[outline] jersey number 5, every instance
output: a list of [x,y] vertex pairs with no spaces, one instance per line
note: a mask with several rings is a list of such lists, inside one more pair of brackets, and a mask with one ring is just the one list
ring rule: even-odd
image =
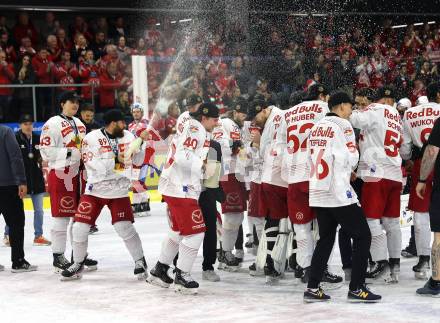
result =
[[392,157],[396,157],[399,153],[398,149],[400,148],[401,142],[401,133],[390,130],[387,130],[385,135],[384,144],[384,149],[387,156]]

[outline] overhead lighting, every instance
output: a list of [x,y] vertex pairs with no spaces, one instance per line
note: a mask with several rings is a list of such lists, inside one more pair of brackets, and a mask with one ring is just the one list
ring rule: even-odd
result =
[[428,24],[435,24],[437,22],[435,21],[429,21]]
[[174,20],[169,23],[174,24],[177,22],[177,21]]
[[406,24],[402,25],[398,25],[392,26],[392,29],[406,28],[408,25]]
[[424,24],[423,22],[418,22],[420,23],[415,23],[412,25],[416,26],[420,26]]
[[156,23],[156,26],[160,26],[161,24],[160,23]]
[[193,20],[191,19],[183,19],[178,21],[181,23],[185,22],[189,22]]

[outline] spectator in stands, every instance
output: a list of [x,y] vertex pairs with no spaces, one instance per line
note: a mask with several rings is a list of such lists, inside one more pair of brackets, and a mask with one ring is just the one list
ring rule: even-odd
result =
[[105,73],[107,64],[111,63],[115,64],[117,68],[117,72],[123,74],[125,70],[125,65],[119,58],[117,48],[115,45],[106,45],[106,55],[101,58],[99,64],[100,69],[100,73]]
[[425,84],[429,84],[433,81],[434,75],[433,75],[436,71],[436,66],[432,66],[430,61],[424,61],[419,72],[418,77],[422,79],[423,79]]
[[125,63],[129,63],[130,57],[132,54],[132,50],[131,48],[126,46],[126,39],[124,36],[120,36],[118,39],[117,52],[119,59]]
[[248,93],[252,82],[256,82],[254,77],[251,73],[248,67],[244,65],[244,62],[242,57],[240,56],[236,56],[238,57],[235,57],[231,64],[231,72],[234,76],[234,78],[236,81],[237,85],[242,93]]
[[38,44],[39,38],[37,31],[32,23],[29,18],[29,16],[27,12],[20,12],[17,18],[17,22],[13,29],[13,35],[16,42],[20,44],[22,39],[25,37],[29,37],[29,38],[31,42],[31,46],[35,46]]
[[57,31],[57,26],[55,14],[51,11],[47,11],[45,15],[45,19],[44,22],[39,29],[40,31],[41,38],[41,42],[44,43],[49,35],[55,35]]
[[[94,59],[94,55],[93,51],[89,49],[86,52],[84,57],[81,61],[79,68],[79,76],[82,82],[80,83],[92,85],[89,87],[81,87],[81,95],[84,100],[91,101],[92,99],[92,92],[94,93],[94,99],[96,100],[97,93],[99,86],[99,69]],[[94,87],[93,92],[92,90],[92,86]]]
[[[38,147],[40,140],[40,136],[33,132],[33,118],[29,115],[22,115],[19,121],[20,129],[15,135],[20,148],[24,164],[27,183],[27,192],[31,199],[34,211],[34,235],[33,246],[48,246],[52,243],[43,236],[43,218],[44,214],[43,205],[43,200],[45,189],[45,184],[42,169],[42,159]],[[6,225],[5,232],[5,236],[9,236],[9,227]]]
[[394,84],[397,91],[399,93],[399,97],[407,97],[409,96],[410,86],[410,80],[407,74],[407,67],[406,63],[402,63],[399,67],[398,73],[399,73],[397,77],[394,79],[393,84]]
[[74,44],[71,51],[71,60],[73,63],[78,64],[82,58],[83,57],[84,57],[86,52],[88,48],[88,45],[87,40],[84,35],[80,33],[76,33],[74,40]]
[[32,47],[31,39],[30,38],[26,36],[21,39],[21,45],[19,48],[19,56],[28,55],[33,56],[36,54],[36,50]]
[[68,38],[67,37],[65,30],[66,29],[60,28],[57,31],[57,35],[58,46],[61,50],[65,50],[70,51],[72,47],[72,45]]
[[[36,82],[40,84],[52,84],[55,70],[55,65],[50,61],[50,57],[48,52],[45,47],[41,47],[36,55],[32,59],[32,65],[36,75]],[[37,93],[38,111],[38,120],[45,120],[53,114],[52,107],[52,102],[53,88],[47,87],[36,88]]]
[[303,64],[304,56],[297,52],[296,50],[296,54],[291,48],[284,49],[283,58],[280,62],[279,69],[279,74],[282,81],[282,91],[289,95],[295,90],[297,90],[300,86],[304,84],[305,80]]
[[[16,118],[13,120],[17,120],[19,115],[26,114],[33,114],[32,88],[28,87],[24,87],[22,88],[15,88],[13,96],[13,109],[11,109],[12,115]],[[36,80],[36,76],[33,68],[31,62],[31,56],[26,54],[21,59],[18,63],[15,68],[15,83],[23,85],[28,84],[35,84]]]
[[257,95],[261,97],[266,101],[276,102],[276,95],[268,90],[268,81],[265,79],[264,78],[260,78],[257,82],[257,86],[255,94],[257,97]]
[[106,44],[105,37],[105,33],[102,31],[97,31],[95,34],[94,41],[90,44],[89,48],[93,51],[95,60],[98,60],[106,54],[105,49]]
[[75,84],[75,80],[79,77],[79,72],[77,66],[70,61],[71,56],[70,52],[67,50],[62,51],[61,60],[56,66],[55,71],[55,79],[58,84],[62,84],[66,85],[58,90],[65,91],[75,91],[76,87],[70,85]]
[[0,15],[0,33],[4,33],[3,32],[8,34],[8,36],[12,35],[12,33],[10,29],[7,25],[7,20],[6,16],[2,15]]
[[47,48],[50,58],[51,61],[55,63],[56,63],[60,60],[62,51],[60,47],[58,45],[58,41],[55,35],[49,35],[47,38]]
[[99,97],[100,106],[98,111],[101,113],[106,111],[115,107],[115,102],[118,97],[117,94],[118,90],[124,89],[129,81],[127,77],[122,77],[118,74],[117,67],[117,63],[109,63],[106,67],[106,71],[100,75],[100,80]]
[[80,114],[79,119],[83,122],[86,127],[86,133],[88,133],[93,130],[95,130],[101,128],[101,125],[94,120],[95,111],[94,106],[90,103],[85,103],[82,107],[80,111]]
[[75,39],[77,34],[81,34],[90,42],[93,38],[92,34],[89,31],[88,25],[85,20],[84,17],[80,16],[76,16],[74,20],[74,24],[70,26],[69,30],[71,39]]
[[337,61],[334,66],[334,77],[335,87],[343,90],[350,95],[352,95],[353,91],[355,71],[355,65],[354,61],[350,58],[350,54],[351,56],[350,50],[346,49],[342,53],[340,61]]
[[118,98],[116,103],[115,108],[121,110],[124,115],[126,118],[126,122],[130,121],[131,123],[132,116],[130,108],[130,104],[129,95],[127,91],[120,90],[122,91],[118,91]]
[[413,106],[416,106],[417,99],[422,96],[426,96],[426,90],[424,80],[421,78],[417,78],[414,80],[414,84],[413,88],[410,93],[409,98],[411,101]]
[[109,28],[109,32],[108,37],[112,39],[116,42],[121,38],[119,37],[127,37],[128,34],[126,28],[124,21],[124,18],[120,16],[116,18],[114,25]]
[[106,17],[98,17],[96,21],[96,23],[92,28],[93,32],[94,30],[95,35],[99,32],[103,32],[104,34],[104,39],[107,39],[109,28],[108,24],[107,19]]
[[[14,69],[12,65],[6,61],[6,54],[4,51],[0,51],[0,84],[3,85],[12,84],[15,78],[15,74]],[[0,88],[0,122],[9,121],[8,114],[13,91],[9,88]]]
[[17,54],[13,45],[9,38],[9,34],[7,32],[1,31],[0,34],[0,44],[1,50],[5,52],[6,56],[6,61],[9,63],[15,63],[17,60]]
[[144,39],[143,38],[139,38],[137,42],[136,47],[133,51],[133,54],[136,55],[144,55],[148,54],[146,52],[148,48],[147,47]]

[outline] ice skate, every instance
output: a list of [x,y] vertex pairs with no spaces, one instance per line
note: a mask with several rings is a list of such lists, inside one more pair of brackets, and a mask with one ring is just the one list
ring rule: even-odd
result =
[[322,280],[322,282],[333,284],[341,283],[343,280],[343,278],[342,277],[331,273],[327,270],[325,270]]
[[280,278],[281,278],[281,273],[280,273],[273,268],[273,266],[265,266],[264,269],[264,274],[266,278],[266,284],[270,285],[274,285],[278,283]]
[[264,276],[264,271],[259,269],[258,270],[255,263],[253,263],[253,264],[249,266],[249,273],[250,275],[255,277],[258,276]]
[[144,257],[143,257],[135,262],[134,274],[138,279],[139,280],[146,280],[148,276],[148,272],[147,269],[148,267],[146,261]]
[[389,276],[390,271],[390,267],[388,262],[387,260],[383,260],[382,261],[378,261],[375,265],[370,271],[366,273],[366,279],[370,280],[370,282],[376,282],[381,280],[379,279],[384,279]]
[[168,275],[169,265],[167,265],[163,264],[158,261],[155,266],[150,272],[150,274],[147,278],[146,281],[151,284],[154,285],[165,288],[167,288],[173,283],[173,279]]
[[65,270],[70,267],[71,263],[65,258],[64,254],[53,254],[54,260],[53,259],[53,264],[54,272],[57,274],[61,274],[62,271]]
[[365,284],[358,289],[359,290],[351,291],[351,290],[348,292],[347,299],[350,302],[374,303],[381,301],[382,296],[375,294],[368,289]]
[[249,233],[246,235],[247,240],[245,244],[246,252],[250,254],[253,254],[253,249],[254,243],[253,234]]
[[82,273],[84,269],[85,258],[84,261],[80,262],[76,262],[70,265],[70,267],[66,269],[61,272],[61,281],[65,281],[78,280],[82,278]]
[[[96,271],[98,268],[98,261],[95,260],[90,258],[86,257],[84,261],[84,271],[88,272],[92,271]],[[72,250],[71,258],[71,262],[72,264],[74,263],[73,256],[73,252]]]
[[409,243],[407,247],[401,251],[401,256],[407,258],[417,257],[417,250],[416,248],[414,239],[410,239]]
[[225,251],[221,250],[219,255],[218,262],[219,260],[218,268],[219,270],[223,270],[227,271],[234,272],[238,270],[240,266],[240,263],[238,259],[233,255],[231,251]]
[[416,265],[412,267],[413,272],[414,270],[415,278],[418,279],[424,280],[428,279],[428,276],[430,268],[430,256],[419,256],[419,261]]
[[393,284],[398,283],[399,279],[400,269],[400,259],[398,258],[390,258],[389,261],[390,270],[390,274],[389,277],[385,277],[385,282],[391,284]]
[[234,255],[236,259],[237,259],[239,263],[242,263],[244,258],[244,250],[242,249],[236,249],[235,251],[235,255]]
[[96,225],[92,225],[94,226],[91,226],[89,230],[89,234],[93,234],[99,231],[98,227]]
[[176,270],[174,282],[175,291],[178,292],[185,294],[196,294],[198,290],[199,284],[191,277],[190,273],[181,271],[180,269],[176,268]]

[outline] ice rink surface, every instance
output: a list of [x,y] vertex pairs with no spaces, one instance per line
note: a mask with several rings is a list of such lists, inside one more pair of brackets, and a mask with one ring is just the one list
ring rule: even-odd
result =
[[[201,285],[197,296],[175,294],[172,289],[162,289],[137,280],[133,275],[133,263],[123,243],[111,227],[109,212],[106,208],[98,220],[99,232],[89,237],[89,255],[100,262],[98,271],[84,274],[83,279],[78,281],[61,282],[58,275],[53,273],[51,264],[52,258],[50,247],[40,247],[32,246],[33,233],[32,216],[29,211],[26,216],[25,247],[26,257],[29,262],[39,266],[38,272],[15,274],[10,273],[10,250],[2,245],[0,249],[0,263],[6,266],[6,270],[0,273],[0,323],[43,322],[106,322],[197,322],[201,321],[232,322],[242,321],[251,322],[395,322],[440,322],[440,299],[417,296],[414,291],[425,283],[414,280],[411,268],[416,262],[415,258],[402,260],[400,282],[396,285],[372,285],[372,290],[383,295],[383,302],[378,304],[351,304],[346,302],[347,284],[340,289],[328,291],[332,298],[331,302],[323,304],[304,304],[302,298],[303,286],[295,281],[291,273],[277,286],[267,286],[263,277],[250,277],[246,270],[254,257],[246,253],[242,271],[236,273],[220,272],[221,282],[213,283],[201,281],[201,249],[193,269],[193,276]],[[150,269],[158,259],[162,239],[166,234],[168,227],[164,204],[152,203],[152,217],[137,218],[135,225],[140,235],[148,264]],[[338,249],[336,248],[331,263],[331,271],[342,274]],[[50,214],[46,212],[44,226],[46,238],[50,238]],[[403,229],[403,244],[407,243],[410,231],[408,227]],[[0,227],[3,231],[4,220],[0,217]]]

